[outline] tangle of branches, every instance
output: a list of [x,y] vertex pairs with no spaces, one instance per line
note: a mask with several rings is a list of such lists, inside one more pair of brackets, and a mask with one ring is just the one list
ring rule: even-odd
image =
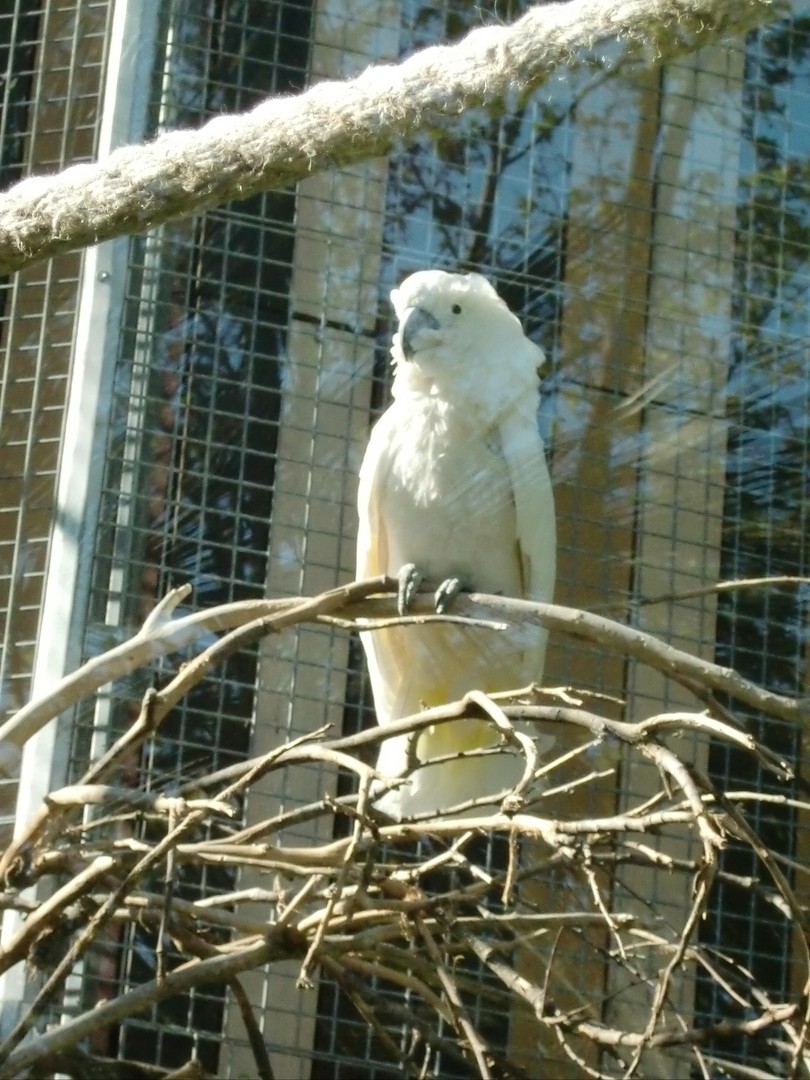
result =
[[[302,990],[321,980],[337,988],[369,1028],[378,1049],[406,1076],[434,1075],[437,1056],[483,1078],[527,1075],[521,1062],[569,1058],[576,1074],[599,1077],[665,1075],[810,1076],[807,1042],[810,952],[797,878],[808,871],[766,846],[750,824],[752,808],[781,803],[810,809],[788,795],[719,790],[703,769],[697,748],[713,740],[752,756],[766,772],[785,781],[792,767],[746,733],[733,716],[736,701],[765,715],[804,722],[803,705],[616,621],[572,609],[479,595],[460,597],[452,615],[436,616],[422,597],[406,621],[440,618],[482,621],[496,633],[511,622],[532,620],[648,665],[694,694],[695,711],[655,713],[633,723],[617,719],[621,703],[571,689],[527,687],[491,697],[478,693],[387,726],[341,737],[326,728],[280,744],[262,756],[192,778],[180,789],[162,791],[133,783],[125,765],[184,697],[231,654],[266,636],[314,622],[350,630],[390,624],[395,619],[394,582],[380,578],[304,599],[241,602],[174,618],[185,588],[168,595],[133,639],[89,663],[3,725],[0,738],[18,746],[71,705],[93,699],[101,687],[166,654],[206,643],[163,687],[146,692],[135,724],[71,785],[53,792],[0,858],[3,907],[20,913],[0,952],[0,974],[22,963],[36,973],[36,994],[0,1045],[0,1078],[62,1071],[74,1076],[204,1076],[196,1061],[174,1071],[102,1057],[88,1050],[88,1037],[197,987],[224,986],[246,1030],[258,1077],[274,1075],[266,1041],[284,1046],[284,1031],[262,1033],[242,978],[250,971],[294,960]],[[467,716],[491,721],[494,752],[523,755],[523,777],[494,810],[469,803],[429,819],[390,821],[373,808],[381,781],[369,762],[381,740]],[[755,897],[792,938],[797,977],[790,995],[774,997],[731,950],[705,943],[699,928],[721,886],[726,897]],[[65,983],[108,933],[136,926],[154,940],[154,979],[119,990],[64,1017]],[[354,779],[353,792],[274,812],[247,825],[241,817],[245,796],[268,775],[312,767]],[[267,885],[189,899],[173,883],[189,865],[263,874]],[[534,724],[559,733],[555,757],[541,761],[527,732]],[[636,764],[657,779],[639,797],[614,795]],[[721,855],[731,844],[748,852],[757,871],[743,876],[725,868]],[[493,1037],[487,1014],[520,1026],[520,1040]],[[739,1064],[739,1047],[759,1046],[769,1069]],[[289,838],[305,822],[316,824],[308,847]],[[666,904],[651,886],[656,874],[668,883]]]

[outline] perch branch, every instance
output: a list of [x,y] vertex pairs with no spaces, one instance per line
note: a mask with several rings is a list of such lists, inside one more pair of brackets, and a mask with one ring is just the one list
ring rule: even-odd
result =
[[10,1080],[38,1061],[41,1056],[54,1053],[73,1046],[96,1030],[125,1019],[193,987],[208,983],[229,981],[241,973],[275,960],[290,959],[303,954],[305,943],[293,930],[284,927],[279,933],[269,929],[266,937],[249,943],[225,955],[217,955],[205,960],[192,960],[169,972],[161,983],[155,981],[144,983],[108,1002],[99,1004],[93,1009],[37,1037],[10,1054],[0,1066],[0,1079]]
[[[277,632],[297,623],[326,620],[337,613],[367,622],[351,621],[356,629],[368,629],[368,618],[395,618],[396,581],[382,576],[340,587],[311,598],[238,602],[208,609],[174,620],[159,620],[156,626],[89,662],[60,681],[52,691],[23,707],[0,727],[0,740],[21,746],[48,722],[93,692],[159,657],[185,649],[202,633],[232,630],[249,622],[262,621],[262,634]],[[807,703],[768,691],[750,682],[732,670],[701,659],[665,643],[644,632],[602,616],[567,607],[483,594],[457,597],[453,615],[437,617],[427,596],[416,597],[412,614],[452,620],[458,615],[491,623],[493,613],[515,623],[538,622],[548,628],[576,638],[592,641],[614,652],[632,656],[691,688],[695,680],[779,718],[806,723],[810,717]]]

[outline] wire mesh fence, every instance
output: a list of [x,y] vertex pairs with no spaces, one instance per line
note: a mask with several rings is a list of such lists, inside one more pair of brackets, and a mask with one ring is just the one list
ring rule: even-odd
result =
[[[194,591],[180,613],[238,600],[315,594],[353,577],[356,476],[371,422],[389,400],[390,288],[418,267],[474,269],[488,275],[547,355],[538,420],[549,447],[559,525],[557,601],[611,615],[790,697],[806,692],[806,585],[795,580],[739,591],[714,591],[721,580],[806,577],[807,355],[806,119],[808,18],[797,3],[794,15],[731,47],[715,46],[661,70],[623,71],[609,55],[589,57],[508,110],[477,113],[382,160],[315,176],[292,191],[264,194],[152,232],[130,242],[110,394],[89,588],[75,591],[85,657],[101,654],[133,633],[166,590],[189,581]],[[457,37],[480,20],[480,9],[449,2],[323,3],[175,0],[160,7],[148,91],[150,132],[197,125],[209,117]],[[24,704],[34,665],[80,272],[79,257],[67,256],[5,286],[2,515],[4,643],[0,672],[8,711]],[[358,644],[332,625],[308,626],[243,649],[196,685],[126,766],[128,782],[158,797],[331,724],[333,735],[366,731],[375,724]],[[102,91],[113,4],[51,2],[0,18],[10,66],[3,134],[5,179],[91,157],[103,115]],[[751,1004],[734,982],[743,968],[772,1003],[803,988],[794,930],[759,886],[755,846],[737,838],[728,845],[693,946],[735,968],[720,978],[689,956],[688,1010],[707,1033],[719,1014],[742,1023]],[[298,959],[254,971],[243,981],[261,1032],[282,1075],[390,1075],[390,1035],[371,1036],[352,981],[324,974],[319,990],[300,991]],[[95,1036],[94,1051],[176,1067],[194,1056],[212,1071],[234,1076],[256,1067],[239,1012],[221,988],[199,987]],[[749,704],[741,712],[757,738],[793,765],[797,779],[776,778],[742,747],[698,739],[687,756],[720,790],[749,788],[782,798],[745,805],[757,833],[791,874],[803,857],[807,818],[786,798],[799,795],[805,737],[797,726]],[[662,911],[678,927],[691,909],[692,842],[679,834],[640,867],[615,855],[609,878],[538,873],[534,913],[561,906],[580,889],[604,892],[607,911]],[[631,721],[693,706],[689,694],[635,660],[553,636],[545,681],[611,697],[606,717]],[[350,795],[354,780],[314,759],[258,778],[237,802],[242,827],[287,814],[278,842],[295,845],[338,843],[344,817],[295,818],[295,808]],[[648,1015],[655,979],[642,964],[633,978],[610,967],[628,943],[582,933],[569,944],[566,977],[600,1023],[621,1027],[634,1009]],[[124,920],[84,957],[66,1015],[157,977],[155,925]],[[178,664],[165,660],[127,676],[77,707],[67,773],[75,780],[136,719],[146,690],[174,678]],[[589,750],[591,769],[613,780],[573,786],[565,805],[585,819],[625,814],[659,792],[659,772],[614,738]],[[558,1042],[539,1042],[520,1011],[503,1023],[503,988],[482,977],[482,994],[467,1006],[499,1016],[498,1053],[530,1065],[538,1044],[560,1075],[582,1075]],[[268,886],[265,868],[207,863],[174,867],[178,905]],[[765,1069],[770,1051],[738,1025],[728,1056]],[[128,818],[118,839],[154,843],[151,823]],[[504,868],[482,849],[475,863],[502,883]],[[525,4],[491,4],[487,17],[513,19]],[[430,1067],[449,1077],[448,1044]],[[608,1068],[601,1048],[586,1068]],[[387,1018],[408,1005],[392,996]]]

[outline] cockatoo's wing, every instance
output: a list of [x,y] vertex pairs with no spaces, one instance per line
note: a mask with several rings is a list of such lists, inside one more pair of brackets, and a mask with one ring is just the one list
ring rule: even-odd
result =
[[[356,580],[382,575],[396,575],[400,568],[392,563],[388,534],[390,526],[383,513],[383,497],[388,482],[394,448],[397,444],[396,420],[393,409],[389,409],[374,425],[360,472],[358,491],[358,537],[356,555]],[[380,724],[385,724],[418,709],[418,701],[412,710],[400,705],[410,673],[407,648],[399,649],[399,629],[361,633],[374,700],[377,719]],[[382,748],[382,756],[388,755],[391,760],[380,770],[393,776],[404,768],[403,744],[390,740]]]
[[499,426],[503,454],[508,470],[515,512],[517,541],[522,585],[521,595],[528,599],[547,601],[552,599],[556,575],[556,531],[553,492],[541,437],[532,424],[532,418],[517,411],[503,418]]
[[356,580],[394,572],[389,565],[388,547],[384,522],[381,511],[381,494],[385,487],[387,473],[390,462],[391,432],[393,417],[390,411],[382,416],[373,429],[359,475],[358,496],[358,535],[356,553]]

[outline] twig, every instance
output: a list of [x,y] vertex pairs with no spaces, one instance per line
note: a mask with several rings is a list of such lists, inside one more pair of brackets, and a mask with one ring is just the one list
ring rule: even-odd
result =
[[401,971],[378,962],[367,961],[353,955],[343,953],[341,957],[341,962],[345,967],[366,977],[378,978],[416,993],[432,1008],[436,1015],[452,1024],[452,1018],[445,1004],[425,982],[408,971]]
[[480,1035],[475,1028],[463,1003],[457,988],[444,963],[439,949],[428,928],[417,915],[414,920],[417,930],[425,944],[429,955],[435,964],[437,974],[444,990],[453,1015],[454,1028],[465,1036],[476,1063],[479,1076],[484,1080],[491,1080],[492,1074],[487,1059],[487,1049]]
[[803,989],[804,1007],[801,1027],[790,1064],[791,1073],[795,1072],[798,1064],[799,1049],[805,1046],[810,1028],[810,924],[806,912],[798,902],[792,889],[773,858],[770,852],[755,834],[737,808],[716,793],[737,827],[766,867],[772,879],[789,906],[799,932],[798,937],[802,947],[805,972],[805,980]]
[[644,1049],[653,1044],[654,1033],[660,1017],[673,976],[685,957],[698,922],[703,916],[705,912],[716,863],[714,859],[700,868],[695,877],[692,904],[679,939],[671,956],[657,980],[655,992],[646,1025],[625,1073],[625,1077],[631,1078],[640,1064]]
[[[147,1063],[129,1059],[109,1058],[89,1053],[74,1046],[72,1049],[39,1058],[38,1065],[40,1069],[53,1073],[65,1074],[81,1080],[170,1080],[178,1075],[178,1070],[171,1070]],[[197,1060],[184,1066],[186,1080],[209,1080],[210,1076]],[[193,1069],[187,1066],[193,1064]]]
[[[373,1009],[367,1006],[364,1015],[371,1014],[375,1019],[372,1025],[375,1032],[395,1058],[409,1075],[424,1078],[424,1069],[415,1068],[409,1054],[405,1055],[392,1041],[376,1018],[378,1016],[387,1016],[404,1029],[418,1032],[426,1044],[464,1066],[468,1065],[455,1040],[443,1038],[436,1033],[435,1029],[411,1009],[375,995]],[[350,972],[343,969],[329,954],[321,956],[321,964],[335,982],[349,993],[356,1005],[364,1000],[363,991],[368,992],[367,988]]]
[[725,841],[707,814],[705,803],[694,781],[683,764],[670,749],[655,743],[643,743],[638,746],[644,756],[653,762],[660,770],[673,778],[683,792],[688,804],[693,811],[704,848],[704,858],[707,865],[714,861],[715,850],[721,850],[725,845]]
[[[170,847],[166,856],[163,901],[157,940],[155,951],[156,973],[156,980],[159,984],[163,982],[166,973],[165,944],[168,926],[172,916],[171,905],[174,892],[175,864],[175,849]],[[172,834],[176,829],[177,823],[177,810],[174,808],[169,811],[167,826],[168,833]]]
[[[0,740],[20,746],[48,721],[104,685],[163,655],[183,649],[205,631],[229,630],[252,622],[250,633],[272,633],[299,622],[316,621],[339,612],[348,618],[364,619],[395,616],[396,581],[382,577],[337,588],[313,598],[273,601],[244,601],[212,608],[179,619],[160,622],[148,634],[141,634],[89,662],[63,680],[47,696],[24,707],[0,727]],[[562,606],[481,594],[457,597],[453,615],[489,620],[494,612],[515,623],[534,622],[575,637],[595,641],[607,649],[635,657],[677,681],[697,679],[711,687],[783,719],[803,721],[809,716],[806,704],[760,688],[737,673],[670,646],[641,631],[606,618]],[[413,616],[436,615],[425,597],[415,597]],[[391,596],[374,596],[387,590]]]
[[108,856],[99,856],[46,900],[40,903],[13,937],[6,944],[0,952],[0,974],[6,971],[24,957],[35,940],[41,935],[48,925],[56,921],[60,913],[78,897],[83,896],[100,878],[109,874],[115,865],[115,860]]
[[586,880],[597,909],[602,916],[616,945],[616,949],[619,957],[626,962],[627,957],[618,926],[603,899],[593,867],[592,851],[586,842],[582,847],[583,860],[582,865]]
[[535,741],[524,733],[517,731],[508,716],[496,701],[480,691],[472,690],[466,696],[464,701],[478,706],[493,722],[508,744],[513,745],[524,757],[524,771],[522,777],[504,801],[502,808],[505,813],[519,809],[525,804],[524,793],[532,784],[538,765],[538,750]]
[[[256,1020],[250,1001],[239,979],[235,975],[228,980],[227,985],[239,1010],[246,1031],[256,1067],[257,1080],[275,1080],[274,1073],[263,1035]],[[188,951],[201,958],[208,959],[220,955],[218,950],[197,935],[184,931],[182,935],[182,942]],[[164,980],[159,974],[155,980],[159,984]]]
[[625,602],[601,606],[600,611],[623,611],[628,605],[634,608],[638,608],[656,605],[663,603],[678,603],[688,600],[739,591],[785,585],[799,585],[810,584],[810,577],[802,576],[778,575],[763,577],[731,580],[675,593],[666,593],[648,597],[631,598]]
[[108,1002],[100,1004],[76,1018],[64,1021],[60,1026],[40,1035],[9,1055],[0,1066],[0,1079],[10,1080],[45,1056],[73,1046],[95,1030],[120,1021],[151,1007],[155,1004],[200,985],[227,981],[239,974],[274,960],[295,958],[303,954],[306,943],[295,931],[284,927],[280,932],[269,931],[265,938],[248,944],[225,955],[218,955],[205,960],[194,960],[184,963],[168,973],[162,983],[155,981],[144,983]]
[[[0,743],[6,741],[20,747],[49,721],[100,688],[163,656],[184,650],[202,634],[230,630],[258,620],[266,620],[265,633],[276,631],[299,622],[312,620],[379,592],[390,579],[375,578],[333,589],[313,598],[241,601],[205,609],[181,618],[168,620],[161,618],[146,632],[142,630],[129,640],[101,655],[93,658],[64,678],[47,694],[23,707],[0,727]],[[150,615],[144,626],[150,625]]]
[[[159,862],[168,851],[177,844],[181,836],[205,820],[207,809],[197,809],[187,813],[181,822],[167,832],[166,836],[143,856],[96,912],[40,989],[27,1015],[20,1020],[0,1045],[0,1062],[4,1059],[31,1028],[51,997],[59,990],[74,964],[80,959],[102,927],[112,916],[121,899],[148,870]],[[219,798],[226,803],[241,792],[256,776],[261,775],[266,760],[273,759],[283,752],[283,747],[267,754],[265,758],[255,763],[253,769],[225,789]]]
[[[454,613],[485,618],[500,615],[515,625],[534,622],[568,636],[597,643],[609,651],[634,657],[675,681],[697,679],[712,689],[728,693],[731,697],[783,719],[801,722],[810,719],[810,706],[805,702],[768,691],[751,682],[733,670],[700,658],[666,643],[641,630],[595,614],[568,607],[486,594],[460,594],[454,602]],[[371,598],[347,607],[343,614],[349,615],[353,606],[362,617],[374,616],[382,607],[393,606],[393,595],[391,599]],[[430,610],[430,602],[426,597],[416,596],[412,609],[416,614]]]
[[157,729],[158,719],[155,709],[157,698],[157,690],[153,687],[148,687],[144,694],[137,719],[120,738],[116,740],[98,760],[90,764],[78,783],[80,785],[88,785],[100,783],[113,773],[118,764],[142,744]]
[[311,988],[312,984],[310,977],[311,968],[321,945],[338,898],[342,895],[348,878],[352,862],[366,827],[366,811],[372,780],[375,774],[373,770],[367,768],[362,776],[357,811],[350,840],[346,848],[343,860],[323,911],[323,916],[318,925],[301,967],[297,982],[298,988]]

